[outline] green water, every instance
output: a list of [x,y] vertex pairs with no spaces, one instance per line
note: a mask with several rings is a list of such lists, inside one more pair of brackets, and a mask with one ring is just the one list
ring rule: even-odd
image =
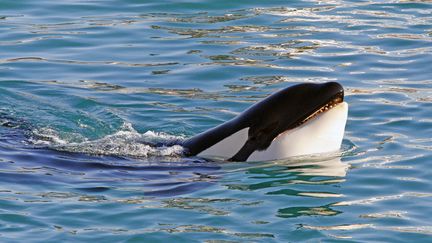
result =
[[[432,5],[430,1],[150,1],[131,0],[57,1],[1,0],[0,5],[0,154],[0,240],[6,242],[61,242],[80,241],[117,242],[432,242],[432,201],[430,164],[432,157]],[[321,82],[336,81],[343,85],[350,109],[341,158],[309,157],[270,162],[224,163],[181,157],[182,148],[178,146],[157,147],[150,144],[182,140],[230,119],[255,102],[280,89],[299,82]]]

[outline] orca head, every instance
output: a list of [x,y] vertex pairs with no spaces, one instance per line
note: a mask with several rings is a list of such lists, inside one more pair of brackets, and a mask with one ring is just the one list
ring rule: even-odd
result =
[[334,81],[320,84],[310,83],[304,83],[291,86],[277,92],[250,107],[237,117],[217,127],[200,134],[186,141],[184,145],[193,155],[224,158],[233,161],[244,161],[275,160],[293,156],[336,151],[340,148],[347,118],[348,106],[344,99],[344,91],[342,86]]
[[[335,128],[330,126],[335,125],[340,128],[343,127],[342,136],[346,121],[347,105],[344,101],[344,91],[342,86],[336,82],[330,82],[321,84],[307,83],[299,84],[283,89],[252,106],[238,117],[240,123],[247,124],[248,130],[248,138],[242,147],[230,160],[234,161],[257,160],[267,160],[280,159],[285,157],[305,154],[304,150],[316,153],[315,151],[326,152],[325,148],[318,149],[312,144],[301,143],[299,140],[312,140],[317,139],[317,134],[323,139],[322,133],[334,133]],[[277,152],[271,145],[278,145]],[[299,147],[304,148],[296,151],[291,150]],[[299,133],[297,136],[293,136],[292,132]],[[286,150],[293,151],[288,154]],[[335,147],[340,148],[340,143]],[[308,129],[312,131],[304,132]],[[339,140],[342,141],[341,135]]]

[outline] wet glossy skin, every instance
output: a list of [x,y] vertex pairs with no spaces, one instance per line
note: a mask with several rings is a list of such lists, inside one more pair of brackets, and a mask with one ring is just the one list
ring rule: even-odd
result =
[[197,135],[186,141],[183,145],[188,151],[189,156],[196,155],[239,130],[249,127],[248,140],[243,146],[230,160],[235,161],[245,161],[255,150],[264,150],[271,144],[272,140],[280,134],[299,125],[306,119],[312,116],[323,107],[330,103],[343,101],[343,88],[339,83],[333,82],[330,82],[321,84],[305,83],[288,87],[280,91],[253,105],[240,115],[229,121],[217,127]]

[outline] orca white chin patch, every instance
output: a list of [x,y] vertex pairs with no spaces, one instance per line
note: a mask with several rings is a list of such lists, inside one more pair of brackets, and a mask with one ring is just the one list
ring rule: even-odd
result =
[[253,152],[246,161],[259,161],[274,160],[303,155],[334,152],[339,150],[341,146],[348,114],[348,104],[343,102],[329,110],[320,114],[316,117],[296,128],[287,131],[281,134],[273,140],[271,144],[266,150]]

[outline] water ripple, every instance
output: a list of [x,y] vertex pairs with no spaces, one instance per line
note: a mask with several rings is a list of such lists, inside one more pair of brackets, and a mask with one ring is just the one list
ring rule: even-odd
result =
[[70,60],[52,59],[48,59],[40,57],[20,57],[18,58],[6,59],[0,60],[0,64],[4,63],[27,62],[38,62],[61,63],[66,64],[89,65],[116,65],[132,67],[146,67],[163,66],[175,65],[179,64],[175,62],[159,63],[130,63],[115,61],[82,61]]
[[[268,242],[341,241],[430,241],[430,174],[432,118],[432,83],[430,67],[432,50],[432,3],[420,0],[348,1],[341,0],[284,2],[270,1],[242,3],[234,1],[73,1],[41,2],[4,0],[0,12],[0,208],[0,233],[4,242],[25,239],[56,241],[139,241],[214,242],[262,241]],[[343,84],[350,112],[341,153],[258,163],[233,163],[211,162],[198,158],[182,158],[181,148],[171,144],[159,148],[155,144],[180,140],[231,119],[255,102],[284,87],[301,82],[321,83],[334,80]]]

